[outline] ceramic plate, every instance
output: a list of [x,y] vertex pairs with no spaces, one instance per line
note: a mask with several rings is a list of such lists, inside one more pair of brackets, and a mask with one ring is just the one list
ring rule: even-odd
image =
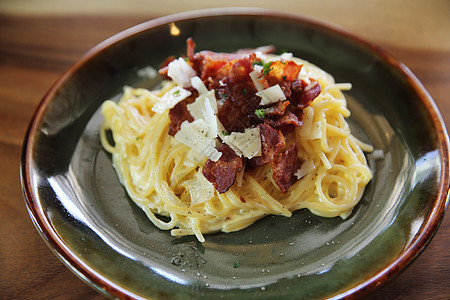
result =
[[[449,185],[448,138],[441,118],[430,96],[407,68],[382,50],[336,27],[302,17],[256,9],[229,9],[191,12],[152,20],[120,33],[97,46],[66,72],[48,92],[36,110],[24,142],[21,170],[23,188],[30,215],[40,233],[59,258],[84,280],[106,295],[116,297],[167,299],[205,298],[288,298],[311,299],[339,296],[360,295],[374,288],[404,268],[424,248],[435,232],[446,208]],[[368,160],[374,175],[361,201],[348,219],[318,217],[305,210],[295,212],[291,218],[270,215],[238,233],[206,235],[206,243],[201,244],[193,237],[173,238],[168,231],[158,230],[129,198],[118,180],[111,163],[111,157],[102,149],[99,139],[99,126],[103,120],[98,110],[104,100],[117,98],[125,85],[153,88],[160,80],[148,80],[140,70],[149,66],[156,68],[169,55],[177,56],[185,53],[187,37],[193,37],[199,50],[229,51],[273,44],[279,53],[286,50],[317,65],[332,74],[338,82],[351,82],[354,88],[346,94],[352,115],[349,121],[356,136],[384,152],[384,158],[378,159],[369,154]]]

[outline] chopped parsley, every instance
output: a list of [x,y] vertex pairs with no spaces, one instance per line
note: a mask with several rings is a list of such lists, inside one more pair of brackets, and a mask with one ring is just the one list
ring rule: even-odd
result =
[[176,95],[180,93],[180,90],[176,90],[178,91],[173,92],[173,95]]
[[136,141],[140,140],[140,137],[136,137]]
[[189,57],[185,57],[184,59],[185,61],[189,61]]
[[247,90],[246,89],[242,89],[241,92],[242,94],[246,94],[247,92]]
[[231,134],[226,131],[222,131],[222,134],[225,136],[227,136]]
[[255,112],[255,114],[258,118],[263,119],[265,117],[265,113],[263,109],[256,109]]
[[234,268],[239,268],[240,266],[240,264],[237,260],[234,265]]
[[263,70],[261,78],[265,77],[273,68],[270,68],[272,64],[272,62],[267,62],[265,63],[261,60],[257,61],[252,62],[252,67],[256,66],[254,65],[259,65],[263,67]]
[[285,82],[287,78],[285,74],[283,77],[282,75],[282,78]]

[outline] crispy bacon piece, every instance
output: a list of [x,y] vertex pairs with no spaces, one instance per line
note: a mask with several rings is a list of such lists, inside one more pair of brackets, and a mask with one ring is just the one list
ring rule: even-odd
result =
[[[249,54],[254,53],[256,49],[242,49],[237,52],[233,53],[222,53],[214,52],[206,50],[196,53],[194,52],[195,44],[192,38],[188,38],[187,43],[187,55],[192,66],[202,80],[206,80],[210,77],[215,77],[217,72],[224,66],[230,62],[238,60]],[[274,51],[274,47],[264,47],[263,53],[268,53]]]
[[318,82],[314,80],[309,84],[302,80],[294,80],[291,87],[292,89],[292,94],[290,98],[291,103],[296,107],[302,109],[306,108],[321,92],[321,87]]
[[257,57],[253,54],[250,55],[240,59],[231,61],[222,67],[212,79],[208,89],[216,89],[216,98],[219,99],[218,112],[217,116],[225,128],[229,132],[238,131],[242,131],[246,128],[252,127],[256,121],[248,116],[252,115],[259,106],[261,99],[256,93],[256,89],[249,75],[248,74],[253,70],[252,63]]
[[260,130],[261,140],[261,156],[252,158],[249,162],[250,166],[254,167],[261,166],[272,161],[274,157],[278,154],[285,144],[285,140],[284,136],[280,130],[275,129],[271,126],[266,123],[258,125]]
[[174,136],[180,129],[181,125],[184,121],[193,122],[194,120],[187,108],[187,105],[194,102],[198,94],[194,89],[190,89],[192,93],[189,97],[176,104],[169,112],[169,117],[170,121],[169,128],[169,135]]
[[291,87],[292,81],[296,79],[303,65],[299,65],[292,61],[276,61],[271,63],[270,68],[271,70],[264,76],[263,80],[267,82],[267,87],[273,86],[277,84],[281,87],[287,99],[289,99],[291,95]]
[[285,131],[289,131],[295,127],[300,127],[303,123],[301,117],[299,118],[297,114],[296,114],[290,110],[286,110],[284,114],[280,117],[276,119],[268,119],[268,123],[275,128],[278,129]]
[[290,102],[286,100],[287,101],[279,101],[266,108],[268,109],[265,109],[265,115],[269,117],[274,116],[280,116],[284,115],[286,108],[289,106]]
[[208,159],[203,168],[202,172],[206,179],[212,183],[215,188],[219,193],[223,193],[227,191],[234,183],[237,174],[241,171],[244,166],[244,159],[236,155],[236,154],[227,144],[223,144],[216,149],[223,154],[217,162],[212,161]]
[[271,165],[273,173],[273,179],[280,189],[280,191],[284,193],[288,192],[289,188],[298,180],[294,174],[298,169],[300,167],[300,163],[297,152],[298,152],[298,145],[296,141],[295,143],[286,150],[284,152],[280,153],[271,161]]

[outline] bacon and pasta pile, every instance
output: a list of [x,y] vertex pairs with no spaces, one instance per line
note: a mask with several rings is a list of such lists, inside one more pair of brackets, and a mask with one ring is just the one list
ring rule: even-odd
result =
[[[350,89],[352,85],[335,83],[333,77],[319,68],[288,53],[273,55],[273,47],[240,50],[234,53],[218,53],[210,51],[196,52],[193,39],[188,39],[186,57],[169,57],[162,65],[158,73],[164,80],[160,89],[154,91],[126,87],[119,102],[105,101],[101,108],[105,119],[101,127],[100,136],[103,147],[112,154],[112,161],[119,178],[131,198],[158,228],[171,231],[172,236],[195,235],[199,241],[204,242],[204,234],[216,232],[231,232],[243,229],[262,217],[272,214],[290,217],[294,211],[304,208],[319,216],[347,218],[362,196],[365,188],[373,176],[362,151],[373,151],[372,147],[361,142],[352,135],[345,119],[350,114],[342,91]],[[112,133],[112,140],[108,140],[108,132]]]

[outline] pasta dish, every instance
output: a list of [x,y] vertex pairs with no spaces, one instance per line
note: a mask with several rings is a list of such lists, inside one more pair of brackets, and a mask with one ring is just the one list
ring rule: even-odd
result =
[[119,103],[108,100],[103,103],[101,110],[105,119],[100,131],[101,144],[112,156],[113,165],[122,184],[131,198],[158,228],[171,231],[172,236],[195,235],[199,241],[204,242],[204,234],[219,232],[231,232],[243,229],[262,217],[273,214],[290,217],[293,211],[305,208],[318,216],[347,218],[362,197],[365,187],[372,178],[364,153],[372,151],[372,146],[363,143],[352,135],[346,119],[350,115],[343,92],[352,88],[350,83],[336,83],[331,75],[308,62],[295,57],[290,52],[275,56],[273,46],[240,50],[234,53],[220,53],[209,51],[194,52],[195,45],[192,39],[187,40],[187,56],[168,58],[158,71],[164,79],[159,90],[125,87]]

